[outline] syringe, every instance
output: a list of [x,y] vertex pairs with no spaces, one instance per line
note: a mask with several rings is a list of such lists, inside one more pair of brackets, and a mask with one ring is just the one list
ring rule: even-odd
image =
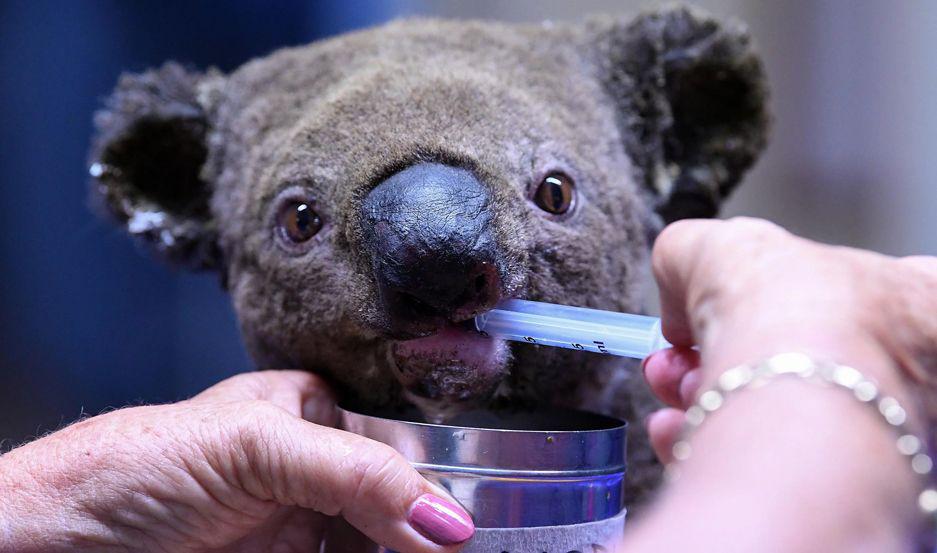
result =
[[515,299],[510,299],[500,303],[493,309],[475,317],[475,325],[478,332],[515,341],[637,358],[643,358],[653,352],[670,346],[661,333],[660,318]]

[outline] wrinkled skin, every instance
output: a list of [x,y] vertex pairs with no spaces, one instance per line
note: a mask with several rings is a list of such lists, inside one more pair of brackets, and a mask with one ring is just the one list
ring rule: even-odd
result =
[[[573,406],[622,416],[632,422],[630,480],[634,498],[652,487],[658,472],[639,421],[656,406],[631,363],[601,355],[486,340],[457,327],[473,310],[454,310],[433,323],[397,328],[377,279],[388,241],[362,207],[379,184],[421,162],[466,169],[483,188],[486,240],[479,246],[490,259],[497,290],[474,307],[484,310],[499,298],[516,297],[630,312],[642,310],[641,279],[650,241],[664,221],[713,214],[763,147],[767,123],[763,71],[745,33],[736,23],[722,25],[695,11],[678,8],[624,22],[598,20],[580,26],[516,26],[477,22],[405,21],[275,53],[250,62],[229,75],[191,72],[173,64],[139,75],[125,75],[96,121],[99,131],[92,153],[96,195],[126,228],[175,262],[219,271],[231,293],[246,344],[259,369],[300,369],[323,375],[341,395],[367,405],[395,405],[414,401],[429,410],[488,404]],[[310,202],[324,225],[313,238],[299,246],[285,244],[276,230],[282,207],[295,198]],[[531,202],[531,193],[547,174],[560,171],[575,181],[575,208],[563,217],[546,213]],[[420,217],[447,216],[447,202]],[[448,206],[455,209],[469,199],[451,193]]]

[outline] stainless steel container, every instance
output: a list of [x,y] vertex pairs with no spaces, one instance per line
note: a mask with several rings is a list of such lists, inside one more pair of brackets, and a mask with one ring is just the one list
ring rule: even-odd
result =
[[[448,490],[471,514],[478,530],[463,552],[508,553],[534,552],[559,553],[604,551],[621,533],[624,523],[623,488],[625,469],[626,427],[623,421],[577,411],[514,412],[510,413],[479,412],[462,415],[446,426],[409,421],[406,414],[394,414],[394,418],[341,410],[341,425],[344,429],[392,446],[414,465],[423,476]],[[334,519],[328,533],[323,553],[383,553],[389,551],[372,543],[341,520]]]

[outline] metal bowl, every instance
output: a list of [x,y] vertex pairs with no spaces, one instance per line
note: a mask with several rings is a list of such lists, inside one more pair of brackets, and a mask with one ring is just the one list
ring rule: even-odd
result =
[[[341,409],[341,428],[386,444],[400,452],[426,478],[443,487],[471,513],[479,535],[491,530],[572,527],[623,517],[623,489],[625,470],[626,424],[621,420],[573,410],[476,412],[464,413],[446,424],[421,423],[412,412],[363,412]],[[347,526],[330,530],[325,552],[353,551],[364,552],[385,550],[350,542],[353,533]]]

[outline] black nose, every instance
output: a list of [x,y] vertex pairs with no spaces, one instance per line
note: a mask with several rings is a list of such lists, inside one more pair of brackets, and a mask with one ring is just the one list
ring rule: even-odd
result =
[[447,321],[462,321],[494,305],[500,298],[501,288],[496,255],[496,245],[491,226],[490,195],[488,189],[468,170],[437,163],[420,163],[397,173],[382,182],[368,194],[361,206],[365,244],[371,255],[373,271],[391,331],[420,334],[434,330]]

